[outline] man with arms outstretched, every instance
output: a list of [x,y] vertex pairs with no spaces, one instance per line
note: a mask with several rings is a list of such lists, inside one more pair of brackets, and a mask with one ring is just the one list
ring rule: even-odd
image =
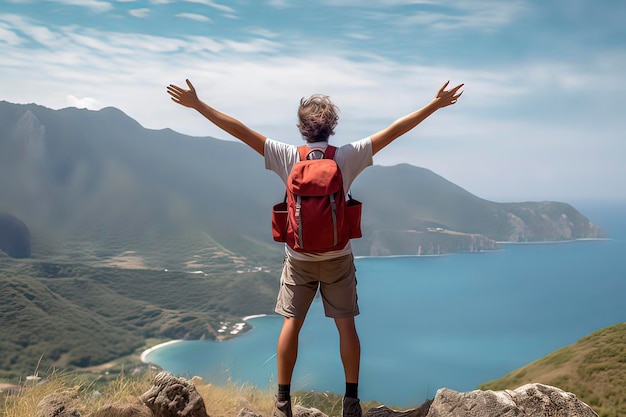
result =
[[[361,409],[358,397],[358,388],[360,361],[360,343],[355,324],[354,317],[359,314],[356,286],[356,271],[351,247],[349,242],[343,249],[320,253],[308,253],[294,250],[287,245],[276,308],[276,312],[284,317],[283,325],[277,342],[278,393],[273,415],[279,417],[292,417],[290,387],[298,351],[298,337],[310,305],[319,287],[323,302],[326,316],[333,318],[339,333],[340,354],[344,370],[346,386],[342,411],[344,417],[361,417]],[[437,110],[455,103],[461,95],[462,84],[447,90],[447,81],[427,105],[397,120],[384,129],[366,138],[342,146],[337,149],[334,158],[341,171],[345,194],[359,173],[373,162],[373,156],[396,139],[415,127]],[[199,99],[192,83],[186,79],[188,90],[172,84],[166,88],[174,102],[196,110],[219,128],[239,139],[265,158],[265,166],[279,175],[285,184],[294,164],[300,160],[297,146],[275,141],[253,130],[238,120],[215,109]],[[324,151],[338,121],[338,109],[327,96],[317,94],[301,100],[298,112],[298,129],[309,148]]]

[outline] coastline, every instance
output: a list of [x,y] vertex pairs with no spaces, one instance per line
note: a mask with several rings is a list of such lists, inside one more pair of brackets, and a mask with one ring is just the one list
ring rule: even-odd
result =
[[[505,249],[499,248],[497,249],[473,251],[463,251],[435,254],[421,255],[415,254],[393,255],[354,255],[354,259],[385,258],[419,257],[420,258],[436,257],[449,256],[464,253],[483,253],[498,252]],[[613,236],[604,238],[582,238],[562,240],[538,241],[525,241],[520,242],[516,241],[496,241],[496,244],[501,245],[530,245],[553,244],[559,244],[574,243],[580,241],[607,241],[614,240]]]
[[248,321],[248,320],[257,318],[266,317],[270,315],[268,314],[258,314],[256,315],[252,315],[243,317],[242,320],[243,321]]
[[178,340],[173,340],[158,344],[143,351],[140,356],[140,361],[143,363],[147,364],[151,364],[152,363],[146,360],[147,355],[156,350],[163,347],[174,344],[179,343],[184,341],[181,339],[176,339]]
[[555,244],[572,243],[580,241],[609,241],[615,239],[607,236],[606,238],[581,238],[564,240],[542,241],[528,241],[524,242],[508,241],[498,241],[495,243],[505,245],[513,245],[517,244],[521,245],[532,244]]
[[[154,364],[147,360],[147,356],[151,353],[157,350],[167,346],[186,341],[182,339],[177,339],[161,343],[151,347],[143,351],[140,355],[140,361],[145,364]],[[266,317],[270,314],[257,314],[243,317],[242,322],[247,322],[252,319]],[[216,342],[227,340],[235,337],[242,333],[246,333],[239,331],[243,329],[239,329],[234,333],[231,332],[231,336],[227,338],[216,338]],[[247,330],[252,330],[253,326],[249,324],[247,325],[251,328]],[[234,327],[238,328],[237,323]]]
[[[363,259],[384,258],[399,258],[418,257],[422,258],[433,257],[438,257],[454,255],[456,253],[466,253],[464,252],[452,252],[448,253],[436,254],[422,255],[414,254],[392,255],[354,255],[354,259]],[[486,250],[482,252],[487,252]]]

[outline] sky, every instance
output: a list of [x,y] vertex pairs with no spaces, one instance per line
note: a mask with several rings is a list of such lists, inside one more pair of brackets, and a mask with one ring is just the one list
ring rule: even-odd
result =
[[178,0],[0,0],[0,100],[16,103],[35,103],[54,109],[76,107],[94,110],[112,106],[118,108],[150,130],[168,128],[187,135],[234,140],[194,111],[171,102],[165,87],[171,83],[184,86],[188,77],[204,102],[242,121],[265,136],[293,144],[303,143],[295,125],[299,99],[317,93],[328,94],[341,111],[339,125],[330,142],[340,145],[372,135],[399,118],[427,104],[446,81],[453,85],[464,83],[462,98],[454,105],[440,110],[376,155],[373,163],[386,166],[404,163],[426,168],[480,197],[497,202],[544,201],[626,200],[626,121],[622,103],[626,88],[626,3],[621,0],[311,0]]

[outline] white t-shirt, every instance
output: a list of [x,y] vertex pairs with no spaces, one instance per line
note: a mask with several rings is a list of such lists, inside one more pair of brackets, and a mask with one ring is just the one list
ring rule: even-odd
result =
[[[365,168],[373,164],[373,160],[371,138],[367,138],[338,147],[334,158],[341,171],[343,180],[344,192],[348,192],[353,181]],[[297,146],[277,141],[267,138],[264,147],[265,167],[278,175],[285,184],[294,164],[300,160]],[[310,261],[318,261],[331,259],[353,253],[349,241],[345,248],[335,251],[320,253],[306,253],[298,252],[285,245],[287,255],[294,259]],[[310,149],[326,149],[328,142],[307,143]]]

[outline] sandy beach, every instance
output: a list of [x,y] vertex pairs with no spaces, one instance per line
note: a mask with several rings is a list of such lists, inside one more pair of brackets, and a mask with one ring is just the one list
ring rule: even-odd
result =
[[154,346],[142,352],[140,356],[140,359],[142,363],[149,363],[146,359],[147,355],[153,351],[162,347],[173,344],[178,343],[184,341],[182,340],[174,340],[166,342]]
[[[238,322],[233,324],[229,323],[224,326],[218,330],[225,334],[227,332],[228,335],[227,337],[222,336],[218,336],[217,340],[224,340],[237,336],[243,329],[243,323],[256,318],[266,317],[268,314],[258,314],[244,317],[240,320],[243,322]],[[141,362],[146,364],[151,363],[146,360],[147,356],[152,352],[163,347],[173,344],[182,342],[185,340],[173,340],[159,344],[147,349],[141,353],[140,358]],[[228,326],[232,330],[228,332],[227,331]]]

